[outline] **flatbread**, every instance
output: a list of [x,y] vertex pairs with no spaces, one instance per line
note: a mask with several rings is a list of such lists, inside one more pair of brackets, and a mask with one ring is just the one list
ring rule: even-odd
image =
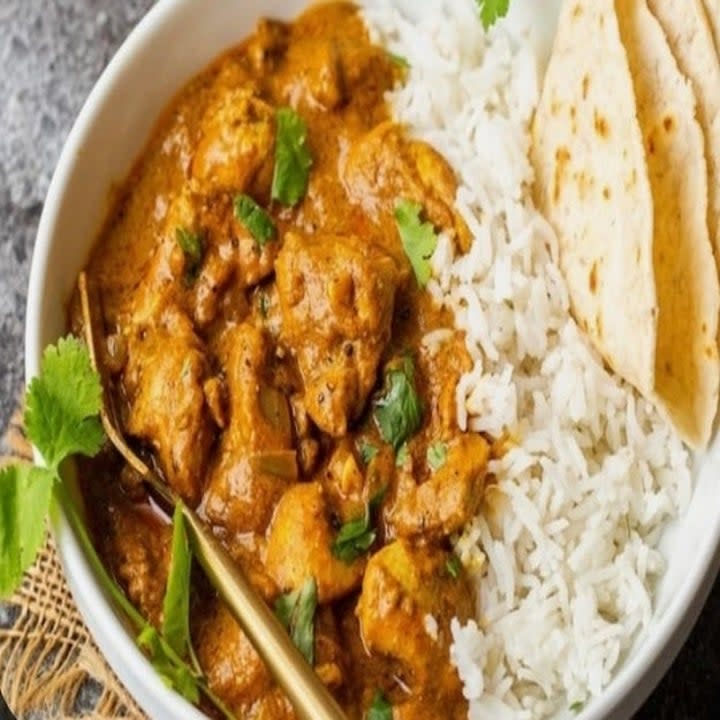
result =
[[647,396],[653,394],[658,312],[653,267],[653,203],[627,54],[623,48],[613,0],[574,0],[563,3],[555,44],[546,75],[541,99],[534,119],[531,158],[536,173],[536,203],[559,234],[560,262],[569,290],[573,313],[580,326],[611,368]]
[[704,0],[705,6],[715,42],[716,50],[719,56],[720,54],[720,0]]
[[648,0],[648,5],[662,27],[681,72],[690,80],[697,103],[697,117],[704,133],[708,170],[709,205],[708,212],[708,224],[716,261],[720,269],[720,57],[716,51],[711,29],[703,0]]
[[720,365],[716,341],[720,308],[720,291],[707,226],[707,177],[703,135],[695,116],[695,99],[690,84],[680,71],[660,25],[649,9],[646,0],[616,0],[617,15],[622,39],[628,55],[637,105],[637,114],[644,139],[654,206],[654,267],[659,309],[655,371],[655,397],[683,439],[692,447],[701,448],[708,443],[717,406]]

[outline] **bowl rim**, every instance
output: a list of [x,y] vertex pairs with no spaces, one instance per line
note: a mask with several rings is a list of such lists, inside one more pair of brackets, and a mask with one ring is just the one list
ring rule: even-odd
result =
[[[641,706],[673,662],[693,627],[711,591],[720,567],[720,513],[707,539],[695,554],[695,559],[681,586],[649,632],[643,633],[633,656],[624,660],[601,695],[590,700],[585,709],[576,717],[580,720],[600,720],[611,717],[620,720],[629,717]],[[102,654],[137,703],[152,717],[183,717],[192,720],[202,720],[207,716],[164,685],[145,656],[137,647],[109,599],[101,589],[62,509],[55,502],[50,515],[50,524],[64,573],[77,606]],[[116,83],[131,59],[144,47],[172,13],[183,4],[183,0],[159,0],[129,34],[95,84],[76,119],[65,143],[49,187],[38,228],[32,259],[26,311],[25,340],[25,365],[26,383],[38,373],[44,347],[41,341],[41,317],[46,279],[52,271],[49,265],[50,250],[58,237],[55,230],[67,185],[73,173],[77,155]],[[36,462],[42,460],[34,449]]]

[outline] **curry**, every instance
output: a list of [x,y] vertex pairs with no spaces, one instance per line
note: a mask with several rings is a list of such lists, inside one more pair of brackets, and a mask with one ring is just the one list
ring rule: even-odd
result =
[[[335,3],[311,8],[293,24],[262,19],[253,35],[188,84],[166,111],[130,177],[121,188],[88,265],[105,332],[100,360],[128,435],[168,483],[210,525],[265,599],[282,613],[289,603],[310,595],[311,646],[305,654],[351,718],[364,718],[376,697],[384,697],[396,719],[465,718],[468,707],[450,657],[450,620],[474,617],[476,598],[467,573],[451,552],[451,536],[479,511],[490,449],[485,437],[458,431],[455,388],[461,375],[473,366],[462,335],[424,287],[428,251],[412,252],[412,236],[446,232],[462,252],[469,244],[469,231],[453,206],[457,182],[449,164],[428,145],[410,138],[390,119],[383,95],[403,78],[403,66],[372,42],[354,5]],[[160,624],[172,529],[134,473],[109,451],[82,464],[83,493],[101,555],[133,601],[154,624]],[[194,579],[191,629],[196,655],[213,691],[240,718],[294,718],[292,707],[272,682],[252,646],[200,575]],[[81,321],[76,302],[70,310],[75,329]]]

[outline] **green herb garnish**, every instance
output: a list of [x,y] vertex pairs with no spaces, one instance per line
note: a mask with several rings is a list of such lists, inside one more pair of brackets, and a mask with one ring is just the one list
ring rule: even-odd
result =
[[347,564],[351,564],[357,559],[368,552],[377,538],[377,532],[372,526],[371,512],[367,507],[365,514],[357,519],[345,523],[340,529],[331,547],[331,551],[336,558]]
[[433,472],[435,472],[444,466],[447,461],[448,450],[446,444],[442,442],[436,442],[427,449],[427,461],[428,465]]
[[379,451],[377,447],[368,441],[362,440],[357,445],[358,452],[363,463],[367,465],[376,457]]
[[253,237],[258,247],[262,249],[265,245],[276,237],[277,231],[272,219],[266,211],[262,208],[250,197],[246,195],[240,195],[234,198],[234,213],[237,220],[241,222]]
[[416,390],[414,380],[414,362],[409,356],[405,356],[400,366],[387,370],[385,380],[385,394],[374,402],[374,418],[383,440],[391,445],[396,452],[420,427],[422,420],[422,405]]
[[437,246],[437,237],[433,225],[428,222],[421,222],[420,217],[422,210],[422,205],[406,200],[401,200],[396,206],[394,215],[404,251],[410,262],[418,283],[420,287],[425,287],[431,276],[430,260]]
[[569,706],[569,710],[574,713],[578,714],[584,709],[585,703],[581,701],[576,701]]
[[377,691],[366,716],[366,720],[392,720],[393,714],[392,707],[391,705],[382,691]]
[[452,553],[446,562],[446,567],[447,571],[453,579],[458,579],[462,570],[462,564],[459,557],[456,554]]
[[204,239],[201,234],[179,226],[176,230],[176,241],[183,252],[185,259],[185,281],[187,285],[192,284],[199,274],[205,252]]
[[312,158],[307,145],[307,126],[303,119],[291,108],[281,108],[276,113],[277,129],[274,172],[272,184],[272,198],[287,206],[292,206],[299,202],[306,194],[309,180],[309,174],[312,163]]
[[489,30],[497,21],[507,15],[509,8],[510,0],[476,0],[482,23],[485,30]]
[[315,644],[314,620],[318,600],[317,585],[314,578],[309,578],[300,589],[282,596],[276,601],[275,608],[276,614],[289,633],[295,645],[311,666],[314,664]]

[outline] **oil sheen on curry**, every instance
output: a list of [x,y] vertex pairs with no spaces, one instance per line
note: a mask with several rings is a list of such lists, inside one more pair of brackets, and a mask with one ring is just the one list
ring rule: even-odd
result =
[[[371,43],[356,8],[339,2],[312,8],[292,24],[262,19],[254,34],[186,86],[163,115],[142,157],[117,197],[87,268],[105,326],[100,364],[112,385],[126,434],[188,504],[197,509],[271,606],[299,597],[312,645],[306,655],[352,719],[364,718],[380,696],[396,720],[466,718],[467,704],[450,657],[450,620],[474,617],[476,598],[465,570],[451,551],[451,537],[480,509],[490,446],[482,436],[457,430],[455,389],[461,374],[472,368],[463,337],[425,291],[434,233],[448,233],[462,252],[468,245],[469,231],[453,207],[457,180],[445,159],[392,123],[383,95],[404,77],[402,63]],[[133,602],[155,625],[161,623],[172,528],[152,504],[137,476],[110,451],[83,465],[85,499],[102,556]],[[238,718],[289,720],[295,714],[231,616],[199,573],[194,579],[191,630],[195,651],[212,690]],[[71,314],[75,330],[81,322],[75,302]]]

